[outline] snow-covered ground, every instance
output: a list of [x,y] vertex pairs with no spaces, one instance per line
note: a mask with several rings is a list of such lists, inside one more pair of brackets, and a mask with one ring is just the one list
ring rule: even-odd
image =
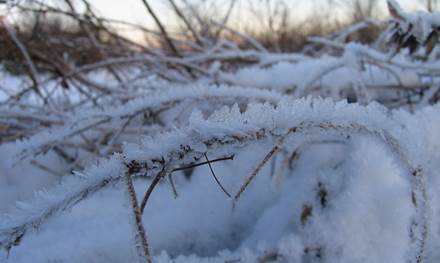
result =
[[[197,79],[189,79],[172,67],[163,67],[161,60],[154,61],[162,68],[149,71],[136,66],[118,68],[127,81],[121,82],[100,66],[82,75],[78,85],[73,78],[70,88],[60,88],[61,81],[41,73],[40,94],[26,88],[32,83],[27,76],[13,76],[4,69],[0,70],[0,246],[0,262],[15,263],[40,262],[187,262],[396,262],[440,262],[440,176],[440,106],[437,102],[440,76],[437,47],[426,59],[417,57],[425,51],[421,48],[413,55],[405,49],[382,49],[379,42],[368,46],[334,39],[324,40],[332,47],[328,53],[311,56],[300,54],[279,54],[258,50],[251,51],[223,50],[221,44],[204,53],[177,58],[162,58],[164,64],[189,65],[206,73]],[[396,8],[397,26],[386,31],[387,36],[403,31],[425,41],[438,24],[435,16],[424,13],[408,14]],[[235,57],[257,61],[232,67],[227,60]],[[146,55],[126,59],[144,62],[151,58]],[[389,1],[391,7],[397,8],[396,1]]]
[[[374,104],[367,107],[324,100],[299,100],[282,99],[275,108],[269,104],[253,104],[243,113],[235,106],[217,111],[207,120],[197,112],[191,115],[188,126],[135,143],[126,144],[122,154],[103,160],[82,172],[62,178],[51,177],[24,162],[13,166],[10,158],[15,143],[2,145],[2,191],[2,211],[9,212],[2,218],[1,230],[14,236],[10,229],[26,234],[16,247],[3,255],[5,262],[119,262],[135,261],[136,255],[130,204],[124,180],[124,163],[133,160],[146,163],[152,177],[159,167],[155,161],[160,157],[173,166],[189,163],[194,159],[201,159],[200,154],[206,151],[211,159],[235,153],[234,159],[212,164],[214,170],[225,188],[232,194],[237,193],[245,180],[276,144],[283,149],[267,163],[239,200],[231,199],[224,194],[215,182],[208,167],[196,168],[189,180],[181,171],[173,173],[178,196],[174,196],[172,187],[165,180],[155,189],[144,213],[143,220],[154,261],[167,262],[172,259],[178,262],[220,262],[239,259],[244,262],[254,262],[270,256],[286,262],[314,262],[324,258],[326,262],[381,262],[385,257],[390,262],[403,262],[422,253],[429,263],[439,260],[436,248],[440,238],[438,230],[440,211],[437,200],[440,186],[437,173],[440,154],[437,136],[440,130],[438,106],[429,107],[413,114],[402,111],[390,112],[383,107]],[[139,179],[134,182],[139,201],[151,180]],[[24,202],[11,209],[12,202],[24,198],[34,200]],[[176,154],[184,148],[192,149],[179,158]],[[45,155],[50,162],[57,162],[55,156]],[[32,190],[47,188],[30,197]],[[61,186],[49,187],[60,180]],[[219,144],[211,144],[215,137]],[[104,187],[102,182],[113,182]],[[423,241],[423,253],[419,250]]]

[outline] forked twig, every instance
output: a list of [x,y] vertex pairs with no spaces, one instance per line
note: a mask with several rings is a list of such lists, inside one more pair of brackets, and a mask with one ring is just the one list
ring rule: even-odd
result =
[[226,160],[232,160],[234,157],[234,155],[226,157],[219,158],[211,161],[210,161],[194,164],[187,166],[172,169],[170,172],[167,172],[164,167],[154,178],[146,192],[143,198],[140,206],[140,210],[141,214],[142,214],[151,195],[154,189],[157,185],[161,179],[167,176],[167,174],[171,174],[172,172],[177,171],[188,169],[204,165],[215,162]]

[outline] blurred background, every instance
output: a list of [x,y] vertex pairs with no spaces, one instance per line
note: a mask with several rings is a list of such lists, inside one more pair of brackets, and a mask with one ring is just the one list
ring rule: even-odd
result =
[[[437,101],[440,96],[437,83],[440,73],[435,63],[440,57],[440,51],[437,45],[440,34],[440,24],[433,13],[440,9],[440,0],[215,0],[8,0],[2,0],[0,4],[0,105],[10,109],[18,106],[20,111],[31,110],[39,113],[58,108],[58,112],[69,112],[73,114],[84,105],[103,108],[99,103],[122,104],[157,88],[157,83],[149,80],[156,79],[172,84],[218,84],[261,87],[280,90],[298,97],[308,94],[365,103],[376,99],[391,108],[407,105],[413,110],[413,104],[420,102],[429,103]],[[4,121],[0,140],[9,141],[36,133],[35,126],[27,126],[15,120]],[[353,74],[345,72],[342,77],[331,75],[353,68],[360,73],[357,80]],[[363,79],[362,89],[368,89],[369,96],[364,96],[357,89],[360,75]],[[394,57],[408,61],[404,64],[390,59]],[[433,63],[420,68],[420,62]],[[65,122],[58,115],[56,124]],[[8,112],[10,118],[16,118],[17,114]],[[254,75],[256,69],[259,73],[259,82]],[[43,122],[43,128],[54,124]],[[309,91],[301,95],[303,87]],[[354,62],[349,58],[358,58]]]
[[[150,47],[160,47],[163,30],[161,28],[165,29],[168,35],[181,40],[189,38],[199,43],[202,39],[212,39],[229,36],[230,30],[220,29],[219,24],[256,39],[271,51],[299,51],[304,45],[309,35],[325,35],[360,21],[371,19],[383,19],[388,17],[387,4],[385,0],[237,0],[152,0],[146,1],[140,0],[109,1],[105,0],[10,0],[0,4],[0,15],[15,27],[19,37],[26,44],[44,47],[49,43],[44,44],[47,35],[54,37],[61,34],[74,42],[85,34],[96,34],[96,40],[102,44],[121,37],[134,42],[130,44],[133,48],[137,44]],[[438,0],[400,0],[399,3],[405,11],[421,10],[436,11],[439,6]],[[374,30],[353,36],[362,42],[372,41],[376,36]],[[0,59],[5,59],[10,50],[5,47],[4,35],[0,40],[3,48],[0,54]],[[93,59],[96,55],[90,54],[89,59]]]

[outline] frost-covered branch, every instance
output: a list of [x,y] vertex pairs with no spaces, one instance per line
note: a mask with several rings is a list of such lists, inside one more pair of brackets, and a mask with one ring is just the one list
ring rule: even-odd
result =
[[[123,180],[122,166],[134,162],[140,167],[139,174],[155,174],[165,168],[168,172],[178,167],[189,165],[195,161],[204,159],[205,153],[214,156],[233,153],[238,149],[262,141],[273,141],[286,140],[277,147],[287,147],[297,141],[303,141],[315,136],[334,136],[349,140],[352,135],[371,136],[383,142],[394,156],[395,160],[406,172],[406,180],[410,181],[412,186],[412,197],[414,201],[414,224],[410,227],[414,237],[411,258],[424,258],[429,223],[427,215],[429,207],[425,178],[420,165],[424,165],[413,158],[417,154],[407,141],[408,137],[400,121],[400,112],[392,113],[377,105],[361,106],[343,103],[334,103],[328,100],[315,100],[307,99],[296,101],[287,99],[281,101],[276,107],[270,104],[251,104],[246,112],[241,113],[237,106],[215,112],[207,121],[198,113],[193,113],[188,127],[146,139],[140,144],[125,144],[122,156],[117,155],[95,167],[85,170],[86,177],[69,177],[63,184],[44,195],[39,194],[31,203],[23,203],[21,207],[0,222],[0,234],[3,247],[10,248],[17,238],[22,236],[32,228],[39,227],[45,220],[112,182]],[[414,144],[420,144],[417,138],[412,138]]]
[[141,97],[118,107],[110,104],[103,109],[81,111],[65,120],[63,125],[47,130],[45,130],[17,143],[18,154],[25,157],[47,151],[54,146],[64,143],[71,138],[92,129],[96,129],[99,125],[132,118],[141,114],[148,112],[160,112],[165,109],[171,108],[177,104],[186,101],[199,101],[206,102],[207,100],[215,102],[216,100],[232,99],[236,100],[241,99],[249,101],[267,101],[273,103],[278,102],[283,96],[282,94],[272,91],[249,88],[218,86],[200,86],[188,87],[178,86]]

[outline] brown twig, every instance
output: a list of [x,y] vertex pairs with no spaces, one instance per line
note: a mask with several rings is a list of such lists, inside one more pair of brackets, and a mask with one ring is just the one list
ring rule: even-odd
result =
[[229,160],[233,160],[234,159],[234,155],[230,155],[232,156],[228,156],[219,158],[216,159],[198,163],[185,166],[176,168],[173,169],[172,172],[179,171],[183,170],[192,169],[196,167],[205,165],[209,163],[213,163],[221,161]]
[[63,175],[63,174],[58,172],[47,166],[35,160],[32,160],[30,163],[34,166],[42,170],[43,171],[58,177],[62,177]]
[[[143,198],[140,206],[140,210],[141,214],[142,214],[151,195],[154,189],[162,178],[164,178],[167,174],[167,173],[164,167],[154,178],[146,192]],[[170,175],[172,172],[179,171],[189,169],[200,166],[215,162],[227,160],[231,160],[235,157],[234,156],[233,154],[232,156],[224,157],[213,160],[186,166],[172,169],[169,173]]]
[[230,3],[228,10],[216,32],[214,38],[216,42],[217,42],[221,33],[224,28],[224,27],[227,23],[233,10],[235,5],[238,1],[232,0]]
[[134,166],[131,163],[127,165],[126,176],[127,189],[132,207],[133,214],[135,222],[136,232],[136,239],[137,243],[136,244],[139,254],[145,259],[147,263],[151,263],[152,259],[149,250],[149,246],[147,240],[145,230],[142,221],[142,213],[139,208],[137,199],[135,191],[132,180],[132,171]]
[[181,11],[180,9],[173,0],[169,0],[170,4],[172,5],[173,9],[178,17],[180,18],[191,33],[193,36],[197,44],[201,47],[205,46],[204,45],[203,42],[198,34],[185,16]]
[[214,178],[216,182],[224,193],[230,198],[231,198],[231,196],[228,192],[223,186],[220,182],[216,175],[215,174],[210,162],[205,152],[204,155],[204,156],[208,165],[212,175]]
[[171,172],[168,177],[170,183],[174,196],[174,198],[178,198],[178,194],[174,181],[172,174]]
[[154,189],[162,178],[165,177],[167,172],[166,172],[164,168],[154,177],[154,178],[146,192],[142,200],[140,207],[140,213],[143,214],[143,212],[150,197]]
[[29,75],[33,83],[34,84],[30,87],[36,92],[37,95],[45,101],[45,99],[40,89],[41,88],[40,86],[39,75],[36,68],[34,63],[31,58],[28,51],[25,46],[19,39],[15,31],[11,25],[4,18],[0,18],[0,27],[2,27],[6,29],[6,31],[24,58],[28,67],[29,71]]
[[264,166],[281,148],[281,144],[283,143],[283,138],[280,142],[271,149],[253,171],[249,177],[247,178],[234,197],[234,202],[238,201],[241,195],[247,188],[251,182],[252,181],[253,181],[260,171]]
[[176,56],[180,57],[180,54],[170,37],[165,28],[159,19],[154,11],[149,4],[147,0],[142,0],[142,1],[144,5],[147,9],[150,15],[151,15],[162,34],[162,35],[166,42],[169,47]]

